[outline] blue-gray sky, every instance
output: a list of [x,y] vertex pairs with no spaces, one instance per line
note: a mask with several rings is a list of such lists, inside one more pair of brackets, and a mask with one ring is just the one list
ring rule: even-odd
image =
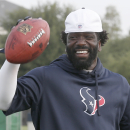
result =
[[67,5],[71,5],[76,9],[80,9],[78,8],[85,7],[91,9],[95,11],[102,17],[104,16],[106,7],[111,5],[116,7],[116,8],[120,15],[121,23],[122,33],[123,35],[128,34],[128,32],[130,29],[130,17],[129,19],[130,13],[130,1],[128,0],[7,0],[9,1],[16,4],[20,5],[27,8],[31,8],[33,5],[33,7],[38,5],[38,3],[43,4],[47,2],[48,1],[52,3],[56,1],[58,2],[61,7],[63,4]]

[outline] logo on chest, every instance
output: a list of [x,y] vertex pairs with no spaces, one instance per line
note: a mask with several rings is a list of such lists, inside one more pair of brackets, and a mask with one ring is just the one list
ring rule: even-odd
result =
[[[84,112],[89,115],[91,115],[89,116],[95,115],[95,114],[97,110],[97,100],[95,100],[93,96],[88,93],[89,90],[92,90],[87,87],[84,87],[80,89],[80,95],[82,98],[82,100],[81,100],[84,104],[86,107],[85,111]],[[99,107],[103,106],[105,103],[105,99],[100,95],[98,95],[100,99],[99,100]]]

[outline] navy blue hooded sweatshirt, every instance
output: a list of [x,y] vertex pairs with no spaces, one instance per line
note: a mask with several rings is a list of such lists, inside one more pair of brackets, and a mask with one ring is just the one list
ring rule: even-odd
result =
[[36,68],[32,70],[25,75],[18,79],[18,83],[16,92],[11,105],[9,109],[5,113],[7,116],[15,112],[22,111],[31,108],[31,113],[33,122],[36,130],[130,130],[130,89],[129,85],[127,81],[124,77],[119,74],[112,72],[103,67],[99,59],[98,58],[97,64],[94,70],[90,73],[83,70],[76,70],[68,59],[66,55],[62,55],[48,66],[44,66]]

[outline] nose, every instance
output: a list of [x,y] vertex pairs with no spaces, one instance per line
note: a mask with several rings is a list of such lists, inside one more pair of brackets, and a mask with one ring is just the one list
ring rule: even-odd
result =
[[86,45],[86,40],[84,36],[79,36],[81,37],[78,37],[77,41],[77,45],[81,46]]

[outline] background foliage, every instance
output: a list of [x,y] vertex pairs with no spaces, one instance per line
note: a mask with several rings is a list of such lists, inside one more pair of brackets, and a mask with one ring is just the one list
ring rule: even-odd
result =
[[[56,2],[52,4],[48,3],[44,5],[40,5],[37,7],[30,10],[29,10],[22,8],[14,12],[10,12],[6,14],[7,18],[3,20],[2,24],[4,28],[10,32],[10,28],[15,25],[18,19],[23,19],[27,16],[31,16],[35,18],[41,17],[46,20],[49,24],[51,32],[50,38],[49,45],[43,53],[35,60],[31,62],[26,64],[22,64],[19,72],[19,76],[23,75],[30,70],[38,66],[47,65],[56,58],[60,56],[61,54],[65,53],[65,47],[60,38],[60,34],[63,29],[64,31],[64,21],[66,17],[74,8],[70,5],[62,7],[60,7]],[[129,74],[130,66],[130,62],[129,58],[130,54],[129,48],[130,50],[130,38],[129,33],[126,37],[122,35],[120,26],[121,28],[120,16],[118,12],[114,6],[108,6],[106,9],[106,13],[102,19],[104,31],[106,29],[109,34],[109,39],[107,43],[102,47],[102,51],[99,53],[99,57],[104,66],[105,67],[110,70],[123,75],[125,77],[126,77],[130,84],[130,72]],[[0,35],[0,48],[4,47],[4,46],[7,36]],[[3,63],[5,59],[5,56],[1,54],[0,57],[0,65],[2,66]]]

